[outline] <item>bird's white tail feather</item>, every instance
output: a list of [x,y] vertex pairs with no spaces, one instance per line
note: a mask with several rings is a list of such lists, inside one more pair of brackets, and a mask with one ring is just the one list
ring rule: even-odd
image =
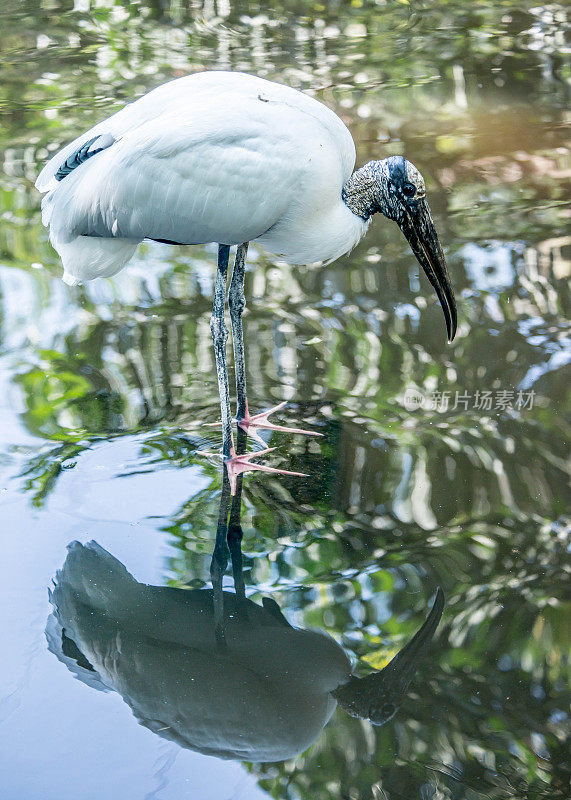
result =
[[58,571],[53,592],[55,603],[64,617],[69,617],[68,622],[75,616],[68,606],[69,600],[74,607],[77,602],[84,606],[98,610],[117,618],[133,610],[138,596],[139,584],[118,560],[94,541],[85,544],[75,541],[68,546],[68,554],[62,569]]
[[63,280],[70,285],[78,285],[98,277],[110,277],[121,270],[134,254],[139,242],[131,239],[116,239],[79,236],[69,241],[62,241],[52,234],[51,239],[52,244],[59,254],[63,263],[64,271]]

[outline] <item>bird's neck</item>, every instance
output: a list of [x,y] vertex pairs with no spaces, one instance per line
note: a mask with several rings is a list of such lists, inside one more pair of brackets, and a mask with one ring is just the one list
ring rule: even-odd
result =
[[371,161],[354,172],[345,184],[342,191],[342,198],[346,206],[356,215],[366,221],[375,213],[380,210],[378,202],[379,192],[379,181],[381,177],[377,166],[378,162]]

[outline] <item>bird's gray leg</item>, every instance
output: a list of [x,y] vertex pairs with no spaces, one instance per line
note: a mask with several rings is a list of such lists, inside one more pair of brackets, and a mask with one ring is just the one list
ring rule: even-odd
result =
[[246,303],[244,291],[245,266],[248,247],[248,241],[237,247],[229,290],[228,300],[229,304],[231,321],[235,367],[237,398],[237,420],[246,419],[248,409],[247,404],[246,375],[243,335],[242,316]]
[[242,557],[241,544],[243,536],[242,528],[240,524],[234,525],[230,524],[227,537],[231,558],[233,575],[236,594],[238,598],[245,599],[245,585],[242,570],[243,564]]
[[264,440],[257,434],[256,430],[261,429],[320,436],[321,434],[307,430],[276,425],[268,421],[268,417],[273,413],[281,409],[286,403],[282,403],[265,411],[250,416],[248,407],[242,319],[242,315],[246,305],[244,290],[245,266],[248,247],[249,242],[245,242],[237,248],[229,290],[228,297],[231,321],[235,367],[237,398],[237,410],[236,419],[238,423],[238,429],[242,428],[264,447],[266,447]]
[[223,483],[218,516],[216,538],[210,566],[210,572],[213,589],[213,603],[215,627],[215,638],[218,645],[222,647],[226,645],[224,619],[223,584],[223,578],[228,562],[227,556],[228,514],[230,502],[230,484],[225,470],[223,470]]
[[[225,346],[228,334],[224,321],[224,306],[225,284],[228,262],[229,246],[219,245],[218,271],[216,280],[211,328],[214,343],[222,416],[223,440],[223,455],[232,495],[236,493],[238,477],[247,471],[269,472],[275,474],[298,475],[302,474],[250,462],[250,459],[266,453],[266,449],[259,452],[238,454],[234,451],[230,413],[229,393]],[[233,335],[238,403],[237,417],[242,428],[257,422],[259,417],[267,416],[271,411],[251,418],[248,412],[242,324],[241,317],[245,306],[244,289],[245,262],[248,244],[247,242],[238,247],[229,292],[229,301]]]
[[226,245],[219,245],[217,271],[214,295],[213,310],[210,324],[214,347],[221,408],[223,440],[223,456],[230,459],[232,447],[232,427],[227,367],[226,360],[226,343],[228,336],[228,330],[225,323],[224,316],[226,281],[230,247]]
[[[243,564],[241,546],[243,535],[243,531],[241,525],[241,510],[242,476],[238,476],[236,493],[232,498],[231,502],[228,526],[227,539],[228,547],[230,552],[235,589],[236,594],[239,599],[245,600],[245,587],[242,569]],[[238,453],[243,453],[245,449],[247,434],[238,427],[237,437],[237,447]]]

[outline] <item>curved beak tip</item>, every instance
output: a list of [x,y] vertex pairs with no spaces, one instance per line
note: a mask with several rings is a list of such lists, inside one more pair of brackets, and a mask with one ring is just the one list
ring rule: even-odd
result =
[[399,224],[413,252],[426,274],[430,282],[436,291],[444,313],[449,344],[453,341],[457,331],[457,313],[455,299],[448,272],[446,262],[431,215],[428,204],[425,200],[407,209]]
[[449,345],[454,341],[457,331],[457,324],[456,313],[455,313],[449,324],[447,324],[448,340]]

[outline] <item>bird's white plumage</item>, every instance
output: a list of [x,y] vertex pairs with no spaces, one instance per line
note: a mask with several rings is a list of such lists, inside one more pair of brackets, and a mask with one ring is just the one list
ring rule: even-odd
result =
[[[253,761],[280,761],[293,757],[311,745],[335,711],[336,703],[330,693],[351,676],[351,663],[341,647],[325,633],[294,628],[254,602],[224,592],[226,647],[220,648],[215,635],[216,624],[212,593],[202,590],[184,590],[150,586],[137,582],[119,561],[93,541],[85,545],[72,542],[66,561],[58,573],[50,597],[54,610],[46,631],[50,649],[83,681],[98,689],[118,691],[142,723],[163,737],[195,750],[224,758],[237,758]],[[62,647],[62,633],[75,644],[75,655]]]
[[[355,163],[355,150],[351,134],[336,114],[321,103],[293,89],[242,73],[204,72],[164,84],[95,126],[57,153],[43,169],[36,183],[38,190],[48,192],[43,202],[43,221],[50,226],[50,239],[62,257],[67,281],[79,282],[118,271],[131,258],[138,243],[146,237],[190,244],[212,242],[233,245],[256,240],[268,250],[295,264],[333,260],[352,248],[364,234],[368,224],[349,210],[340,195]],[[54,177],[61,164],[91,138],[105,134],[116,141],[58,182]]]

